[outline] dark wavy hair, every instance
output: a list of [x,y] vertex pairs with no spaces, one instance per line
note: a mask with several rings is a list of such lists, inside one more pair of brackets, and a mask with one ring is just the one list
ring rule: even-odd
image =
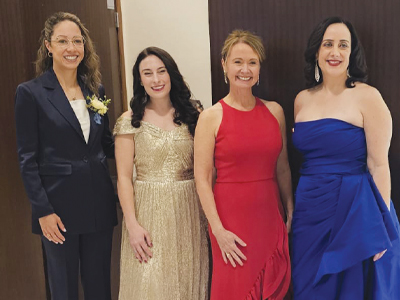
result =
[[148,56],[153,55],[159,58],[164,64],[170,77],[171,82],[170,99],[175,110],[174,115],[174,123],[178,125],[185,123],[188,127],[190,134],[194,136],[195,129],[199,115],[199,111],[190,102],[192,93],[183,78],[174,59],[165,50],[155,47],[149,47],[140,52],[133,67],[133,87],[134,95],[130,102],[130,106],[132,110],[132,126],[136,128],[140,127],[140,121],[142,120],[146,106],[150,99],[146,94],[144,88],[141,84],[140,72],[139,67],[141,62]]
[[95,47],[89,35],[89,31],[88,30],[76,15],[66,12],[57,12],[50,16],[45,22],[45,26],[41,33],[39,41],[40,47],[37,52],[37,59],[35,63],[36,71],[36,76],[39,76],[53,67],[53,59],[48,55],[48,51],[45,45],[45,41],[51,43],[51,39],[54,31],[54,27],[59,23],[65,21],[70,21],[75,23],[79,28],[85,40],[84,51],[84,57],[78,67],[77,74],[81,77],[88,88],[98,96],[98,90],[101,82],[100,65],[100,59],[96,52]]
[[304,55],[306,61],[306,65],[304,70],[306,81],[306,88],[312,88],[322,83],[323,81],[323,75],[320,68],[320,79],[318,83],[315,79],[315,71],[316,57],[321,45],[326,29],[332,24],[341,23],[347,26],[351,35],[351,52],[349,60],[349,73],[350,77],[348,77],[345,83],[347,88],[353,88],[355,82],[367,82],[367,68],[364,50],[353,25],[349,22],[339,17],[329,17],[317,25],[311,34]]

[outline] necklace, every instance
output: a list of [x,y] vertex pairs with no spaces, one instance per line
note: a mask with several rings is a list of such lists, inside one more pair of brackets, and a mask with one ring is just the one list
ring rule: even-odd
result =
[[79,88],[80,87],[75,87],[74,90],[74,94],[71,98],[70,95],[69,91],[68,93],[65,91],[68,91],[64,88],[63,87],[64,92],[67,97],[67,100],[68,98],[70,102],[71,101],[77,100],[77,96]]
[[77,100],[76,95],[77,97],[78,88],[75,88],[75,93],[73,97],[72,96],[72,101]]
[[72,101],[76,100],[76,96],[78,93],[79,87],[76,87],[75,89],[75,93],[73,97],[72,96]]

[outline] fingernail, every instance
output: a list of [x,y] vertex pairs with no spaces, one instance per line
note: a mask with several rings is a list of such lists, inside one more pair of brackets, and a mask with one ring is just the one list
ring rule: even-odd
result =
[[64,232],[68,231],[64,228],[63,231]]

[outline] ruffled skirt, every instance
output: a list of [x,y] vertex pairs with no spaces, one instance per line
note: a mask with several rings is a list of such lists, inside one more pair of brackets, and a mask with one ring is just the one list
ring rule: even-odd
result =
[[[399,223],[392,203],[389,212],[369,173],[353,175],[322,175],[304,176],[300,179],[296,195],[296,207],[293,220],[293,253],[292,258],[294,295],[296,300],[323,300],[338,299],[343,300],[366,299],[377,300],[388,299],[400,299],[400,260]],[[385,249],[389,250],[378,262],[373,262],[372,257]]]
[[214,188],[217,210],[223,225],[226,229],[234,233],[246,243],[246,247],[238,246],[247,258],[243,266],[238,265],[234,269],[230,263],[225,264],[218,244],[214,236],[210,233],[213,256],[213,272],[211,288],[211,300],[282,300],[286,294],[290,284],[291,272],[288,245],[287,231],[279,210],[279,192],[275,179],[251,182],[237,183],[217,183]]

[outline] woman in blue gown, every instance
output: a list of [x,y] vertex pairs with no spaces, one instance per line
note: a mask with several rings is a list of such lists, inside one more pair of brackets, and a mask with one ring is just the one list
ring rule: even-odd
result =
[[301,170],[301,176],[296,193],[296,203],[293,219],[293,283],[295,300],[325,300],[400,299],[400,257],[399,224],[390,196],[390,174],[388,162],[388,153],[392,132],[392,122],[389,110],[378,91],[365,83],[367,75],[364,52],[353,26],[340,18],[334,17],[322,21],[311,34],[305,56],[307,64],[305,72],[309,88],[299,93],[295,101],[295,122],[293,140],[295,147],[303,154],[304,160]]

